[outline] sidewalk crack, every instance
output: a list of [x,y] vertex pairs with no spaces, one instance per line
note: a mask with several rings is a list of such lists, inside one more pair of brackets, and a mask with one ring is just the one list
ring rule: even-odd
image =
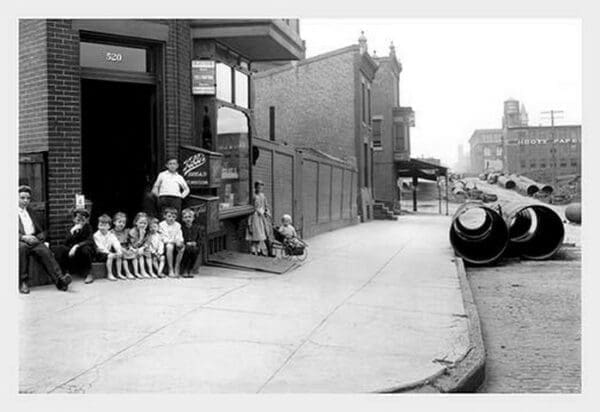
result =
[[333,314],[349,300],[373,281],[406,247],[412,238],[409,238],[400,248],[397,252],[392,255],[371,277],[358,288],[341,301],[332,311],[323,318],[319,324],[310,331],[308,335],[292,352],[265,382],[258,390],[257,393],[261,393],[264,389],[275,377],[291,360],[295,355],[306,343],[310,341],[315,332],[321,328]]

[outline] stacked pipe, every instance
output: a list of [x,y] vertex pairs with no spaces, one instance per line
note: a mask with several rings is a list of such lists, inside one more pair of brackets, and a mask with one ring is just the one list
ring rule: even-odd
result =
[[[554,190],[551,185],[543,184],[537,182],[531,179],[524,176],[511,175],[506,179],[502,179],[502,181],[507,189],[514,188],[516,187],[518,189],[529,196],[532,196],[539,192],[545,195],[550,195]],[[506,184],[510,181],[515,183],[509,187]],[[500,177],[497,182],[501,183]]]
[[469,202],[460,207],[453,217],[450,229],[450,241],[457,255],[463,258],[466,262],[476,265],[482,265],[494,263],[504,255],[517,255],[527,259],[540,260],[547,259],[554,255],[561,247],[564,236],[564,228],[561,218],[550,208],[542,204],[506,202],[498,203],[491,207],[479,202]]
[[516,186],[515,180],[509,176],[504,175],[500,175],[499,177],[498,175],[497,182],[498,184],[506,189],[514,189]]

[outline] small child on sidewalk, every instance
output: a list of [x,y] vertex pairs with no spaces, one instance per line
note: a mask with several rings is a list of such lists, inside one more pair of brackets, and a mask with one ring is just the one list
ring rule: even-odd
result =
[[[147,258],[147,264],[149,268],[149,272],[152,277],[164,278],[165,276],[163,273],[165,260],[164,251],[164,245],[161,234],[159,232],[159,220],[154,217],[150,219],[149,234],[147,241],[147,247],[150,254]],[[153,273],[155,269],[157,273]]]
[[[116,260],[118,269],[121,265],[127,279],[135,279],[129,268],[129,262],[135,258],[135,252],[130,248],[129,241],[129,230],[126,229],[127,217],[125,213],[121,212],[117,212],[113,217],[113,229],[111,229],[111,233],[113,233],[121,245],[122,256],[117,256]],[[117,273],[120,273],[119,269]]]
[[117,277],[123,280],[127,279],[122,274],[120,259],[122,255],[122,252],[120,243],[114,234],[109,231],[110,229],[111,217],[105,214],[99,217],[97,226],[98,230],[94,233],[93,237],[96,248],[95,260],[101,262],[105,262],[107,270],[107,279],[111,281],[115,281],[117,280],[113,274],[112,268],[114,260],[118,258],[117,271]]
[[282,217],[282,226],[278,229],[280,234],[284,237],[284,244],[289,246],[294,247],[302,246],[302,242],[298,239],[296,231],[292,223],[292,219],[290,215],[284,214]]
[[194,266],[199,254],[200,250],[201,235],[200,228],[194,221],[195,216],[192,209],[187,208],[182,211],[182,222],[183,220],[182,230],[185,247],[181,263],[181,269],[182,277],[190,278],[193,277]]
[[149,232],[148,231],[148,216],[143,212],[138,212],[134,220],[134,227],[129,232],[129,241],[131,250],[134,252],[135,256],[133,260],[134,275],[138,278],[150,278],[150,275],[146,272],[144,262],[145,258],[149,253],[147,252],[146,243]]
[[91,272],[94,249],[93,231],[89,221],[89,212],[84,209],[75,209],[73,212],[73,225],[68,231],[64,239],[62,244],[52,249],[56,259],[64,273],[77,274],[85,276],[85,283],[92,283],[94,279]]
[[[169,270],[168,276],[174,278],[179,277],[181,260],[183,256],[183,252],[185,247],[180,223],[176,221],[177,217],[177,209],[168,206],[164,211],[164,220],[159,225],[159,230],[162,236],[163,241],[165,245],[166,256]],[[177,253],[174,264],[173,260],[175,259],[173,255],[176,250]]]

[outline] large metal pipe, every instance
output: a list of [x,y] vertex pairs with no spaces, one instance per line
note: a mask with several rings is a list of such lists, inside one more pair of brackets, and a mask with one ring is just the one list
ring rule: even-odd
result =
[[540,191],[548,195],[552,194],[553,190],[554,190],[552,186],[545,184],[547,185],[541,184],[539,184],[540,188]]
[[517,177],[512,178],[515,182],[518,189],[529,196],[533,195],[539,191],[539,188],[535,181],[521,176]]
[[515,181],[510,177],[505,175],[502,175],[498,177],[497,182],[498,184],[507,189],[513,189],[517,186],[516,185]]
[[517,254],[527,259],[540,260],[547,259],[554,255],[561,247],[564,237],[565,232],[562,220],[558,214],[552,209],[546,205],[535,203],[503,203],[499,207],[508,227],[509,235],[509,241],[508,254]]
[[461,257],[467,262],[476,265],[482,265],[492,263],[501,257],[508,244],[508,229],[500,214],[493,209],[479,202],[468,202],[458,208],[453,217],[449,235],[451,243],[457,255]]

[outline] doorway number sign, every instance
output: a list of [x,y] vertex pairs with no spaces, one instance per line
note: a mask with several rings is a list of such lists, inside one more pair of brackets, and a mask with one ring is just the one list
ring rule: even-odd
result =
[[106,60],[110,62],[121,62],[123,59],[123,57],[121,53],[107,52],[106,55]]

